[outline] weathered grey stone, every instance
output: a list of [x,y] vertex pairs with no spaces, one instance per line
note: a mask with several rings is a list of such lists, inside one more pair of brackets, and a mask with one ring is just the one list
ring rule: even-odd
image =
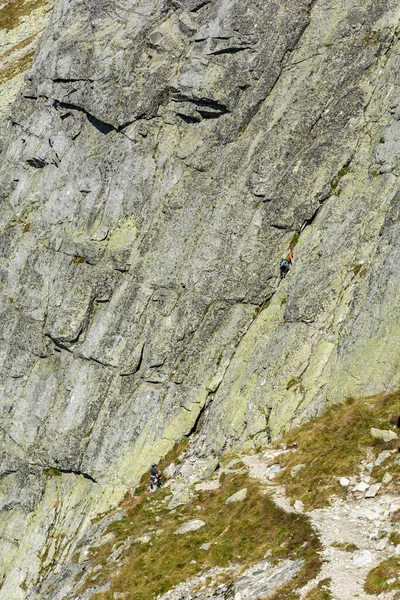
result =
[[200,547],[201,550],[208,551],[210,548],[212,544],[210,543],[212,542],[207,542],[209,543],[202,544]]
[[371,435],[376,439],[383,440],[381,441],[388,442],[399,438],[397,435],[394,431],[390,430],[382,430],[374,428],[371,428]]
[[364,481],[362,481],[353,488],[353,491],[358,492],[365,492],[369,487],[369,483],[367,483]]
[[375,466],[379,466],[381,465],[392,456],[392,452],[388,450],[387,451],[383,451],[380,453],[379,454],[375,462]]
[[134,543],[144,544],[148,544],[151,540],[153,533],[151,532],[148,533],[143,535],[133,540]]
[[224,597],[228,599],[232,597],[244,600],[259,600],[262,598],[267,598],[273,594],[277,589],[292,580],[299,572],[304,562],[302,561],[283,560],[274,566],[268,559],[258,563],[243,573],[233,584]]
[[374,560],[373,554],[368,550],[360,550],[362,551],[358,551],[353,554],[352,559],[353,563],[358,566],[361,567],[371,564]]
[[243,501],[247,498],[247,488],[243,488],[232,495],[228,498],[227,497],[226,504],[228,504]]
[[302,463],[297,465],[291,469],[290,474],[292,478],[295,478],[300,471],[306,467],[306,465]]
[[[193,431],[196,438],[191,450],[204,457],[233,445],[259,445],[319,411],[329,401],[393,390],[400,386],[399,253],[399,140],[398,7],[394,0],[366,3],[299,0],[295,4],[264,0],[227,0],[204,2],[58,0],[49,29],[45,32],[22,93],[12,110],[3,146],[0,171],[1,434],[0,531],[15,531],[16,541],[0,540],[0,552],[4,565],[3,600],[26,598],[25,582],[37,581],[44,566],[67,564],[79,537],[84,536],[94,517],[116,503],[152,464]],[[296,240],[294,267],[285,280],[279,280],[279,257]],[[51,596],[44,578],[34,600]],[[66,539],[67,550],[53,540]]]
[[365,494],[365,498],[374,498],[378,493],[382,486],[383,485],[380,483],[375,484],[371,485]]
[[179,529],[174,532],[175,535],[180,535],[196,531],[201,528],[205,526],[207,524],[203,521],[198,519],[194,519],[187,522],[182,525]]
[[386,485],[390,483],[393,479],[393,476],[389,473],[385,473],[382,479],[382,483]]
[[265,476],[266,478],[271,480],[274,479],[277,474],[283,469],[281,467],[277,462],[266,469]]
[[343,487],[348,487],[350,485],[350,481],[349,479],[345,477],[341,477],[339,480],[340,485]]
[[173,477],[176,471],[177,467],[174,463],[172,463],[166,467],[163,471],[164,478],[165,477],[169,479],[169,478]]

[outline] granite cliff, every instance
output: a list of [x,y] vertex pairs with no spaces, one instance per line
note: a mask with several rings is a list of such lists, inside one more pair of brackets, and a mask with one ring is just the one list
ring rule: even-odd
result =
[[[396,1],[310,0],[279,2],[272,0],[58,0],[5,128],[0,174],[1,414],[0,548],[3,583],[0,598],[23,600],[38,580],[67,561],[92,518],[118,501],[149,465],[189,434],[197,456],[209,456],[230,448],[257,445],[279,437],[283,431],[344,398],[395,390],[400,384],[399,272],[400,148],[399,6]],[[279,257],[288,247],[294,247],[296,264],[286,279],[279,281]]]

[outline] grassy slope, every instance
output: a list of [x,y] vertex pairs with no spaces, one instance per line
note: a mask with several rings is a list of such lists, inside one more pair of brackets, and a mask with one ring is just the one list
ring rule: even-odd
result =
[[[96,600],[112,600],[114,592],[126,592],[126,600],[151,600],[180,583],[216,565],[224,567],[240,562],[244,569],[262,559],[268,550],[273,558],[301,558],[305,560],[305,566],[295,580],[277,591],[270,600],[294,600],[298,598],[296,591],[317,575],[320,568],[319,541],[306,516],[286,513],[275,505],[268,495],[263,494],[260,482],[249,478],[241,469],[238,473],[221,476],[222,486],[217,490],[199,492],[192,503],[169,512],[163,499],[169,493],[166,488],[151,496],[142,494],[147,484],[147,474],[143,480],[139,499],[127,498],[124,504],[127,516],[109,527],[115,536],[112,542],[91,550],[91,566],[102,565],[98,572],[81,580],[81,589],[111,581],[111,590],[95,595]],[[343,493],[337,478],[359,472],[360,463],[372,450],[375,455],[386,449],[393,449],[399,442],[384,443],[373,439],[370,433],[371,427],[395,430],[400,412],[400,392],[352,401],[330,409],[326,413],[289,434],[286,441],[290,443],[297,442],[299,450],[280,456],[280,463],[287,467],[278,477],[292,499],[300,499],[309,507],[319,507],[325,505],[333,495]],[[397,557],[373,570],[368,578],[366,590],[385,589],[386,582],[393,570],[399,571]],[[118,566],[108,558],[128,537],[135,538],[155,530],[163,530],[152,536],[151,544],[133,544],[124,552],[122,563]],[[200,517],[207,525],[195,533],[175,537],[174,532],[183,522]],[[399,476],[400,467],[394,464],[393,456],[380,467],[374,467],[372,474],[379,481],[386,471]],[[327,600],[331,597],[325,581],[309,592],[306,600]],[[244,502],[226,505],[225,499],[243,487],[248,488],[248,497]],[[166,457],[162,468],[176,459],[186,446],[186,441]],[[303,462],[306,466],[293,478],[290,474],[291,468]],[[213,542],[208,552],[200,550],[200,546],[207,542]],[[233,457],[228,456],[221,459],[222,464]],[[224,579],[229,582],[229,573]]]
[[[383,592],[387,592],[393,590],[400,590],[400,557],[392,557],[382,563],[370,571],[367,577],[365,587],[365,591],[370,594],[379,594]],[[391,579],[395,579],[395,582],[388,583]]]
[[[268,549],[274,558],[303,558],[306,564],[296,581],[296,586],[316,575],[320,567],[318,539],[305,516],[286,513],[276,506],[268,496],[260,493],[260,484],[243,474],[232,474],[225,478],[221,487],[217,490],[200,492],[194,502],[169,512],[162,500],[169,490],[161,490],[153,495],[144,495],[127,506],[127,516],[109,527],[116,537],[111,543],[92,549],[92,564],[102,566],[95,579],[96,584],[111,581],[111,590],[95,595],[96,600],[112,600],[114,592],[128,592],[127,600],[150,600],[181,582],[216,565],[223,567],[240,562],[246,568],[263,558]],[[137,538],[148,531],[163,530],[152,537],[152,544],[134,544],[126,551],[124,565],[115,573],[115,565],[108,560],[112,550],[129,537]],[[184,535],[173,535],[184,521],[201,518],[207,524],[201,530]],[[225,504],[225,499],[243,487],[247,488],[249,497],[243,502]],[[293,585],[289,587],[281,598],[292,598]],[[213,543],[208,551],[200,550],[200,546],[208,541]],[[82,585],[81,591],[95,583],[91,579]]]
[[[302,500],[306,507],[323,507],[332,495],[341,493],[338,477],[349,476],[359,471],[360,461],[367,456],[367,449],[373,448],[376,454],[381,451],[398,447],[399,441],[388,443],[373,439],[370,432],[371,427],[382,429],[396,429],[397,420],[400,415],[400,392],[357,400],[349,399],[346,404],[333,407],[323,415],[290,432],[285,441],[290,444],[296,441],[298,445],[298,451],[286,454],[280,462],[287,467],[276,479],[284,485],[289,498]],[[386,462],[380,467],[375,467],[371,474],[379,481],[385,472],[400,476],[400,466],[393,464],[393,458],[390,463]],[[290,470],[301,463],[307,466],[300,470],[295,477],[291,477]]]

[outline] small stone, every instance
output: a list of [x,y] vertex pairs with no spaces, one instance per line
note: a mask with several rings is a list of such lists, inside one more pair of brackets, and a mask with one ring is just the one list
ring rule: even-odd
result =
[[305,508],[303,502],[299,500],[296,500],[294,504],[294,510],[299,513],[303,513]]
[[302,464],[299,464],[292,468],[290,472],[290,476],[293,478],[304,468],[306,467],[306,464]]
[[391,454],[391,452],[389,451],[382,451],[378,456],[376,461],[375,462],[375,466],[379,466],[389,458],[390,458]]
[[395,548],[394,552],[396,556],[400,556],[400,545],[397,545]]
[[373,556],[371,552],[367,550],[361,550],[363,551],[356,552],[353,556],[352,560],[355,565],[360,567],[370,565],[374,560]]
[[350,481],[349,479],[345,477],[341,477],[339,480],[340,485],[343,487],[348,487],[350,483]]
[[179,529],[174,532],[175,535],[180,535],[196,531],[205,526],[206,524],[204,521],[196,519],[187,522],[182,525]]
[[387,442],[398,439],[397,435],[394,431],[390,430],[382,430],[374,428],[371,428],[371,434],[375,439],[379,439],[385,442]]
[[103,226],[96,229],[96,230],[91,237],[91,240],[96,241],[100,241],[98,242],[105,240],[107,237],[109,232],[109,228],[107,226]]
[[155,533],[156,537],[157,536],[163,535],[162,534],[164,531],[164,529],[157,529]]
[[386,485],[390,483],[393,479],[393,476],[389,473],[385,473],[385,474],[382,479],[382,483]]
[[385,550],[386,546],[387,546],[388,538],[383,538],[383,539],[379,541],[379,542],[376,546],[376,550],[381,551]]
[[272,479],[283,469],[281,467],[277,462],[266,469],[265,474],[265,476],[266,478],[271,480]]
[[172,463],[166,467],[163,471],[165,478],[169,479],[174,476],[175,473],[177,469],[177,466],[173,463]]
[[243,488],[228,498],[225,503],[228,504],[245,500],[247,496],[247,488]]
[[200,550],[208,551],[210,549],[211,545],[211,544],[209,541],[208,543],[204,543],[204,544],[200,546]]
[[361,481],[353,490],[353,491],[358,492],[364,492],[369,488],[369,484],[364,481]]
[[376,496],[380,489],[382,484],[378,483],[373,485],[366,491],[365,498],[373,498]]
[[386,583],[389,586],[396,582],[396,578],[391,578],[387,580]]
[[162,519],[161,518],[160,516],[156,516],[155,518],[156,522],[158,522]]
[[133,540],[134,543],[146,544],[150,542],[151,541],[152,533],[148,533]]

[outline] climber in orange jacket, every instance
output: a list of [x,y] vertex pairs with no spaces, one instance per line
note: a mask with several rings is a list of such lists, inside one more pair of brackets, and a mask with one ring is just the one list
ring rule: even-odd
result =
[[287,251],[282,257],[280,263],[280,275],[281,279],[284,278],[289,271],[293,264],[293,260],[294,254],[292,249],[290,249],[288,253]]

